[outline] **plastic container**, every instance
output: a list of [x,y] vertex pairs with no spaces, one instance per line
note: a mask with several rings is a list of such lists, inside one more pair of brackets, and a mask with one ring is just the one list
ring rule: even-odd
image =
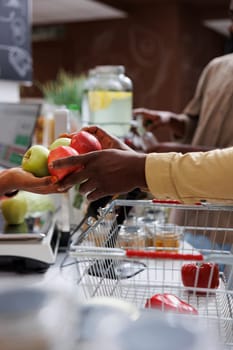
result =
[[95,124],[99,125],[106,130],[106,131],[119,137],[124,137],[129,131],[132,118],[132,82],[125,74],[125,70],[124,66],[97,66],[94,71],[91,79],[89,79],[88,87],[88,94],[89,118],[88,124]]

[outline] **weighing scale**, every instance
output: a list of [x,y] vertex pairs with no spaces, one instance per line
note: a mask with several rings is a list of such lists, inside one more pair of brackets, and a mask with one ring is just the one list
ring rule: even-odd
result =
[[23,273],[28,272],[44,272],[51,264],[55,263],[59,244],[60,233],[56,226],[56,222],[54,214],[51,212],[47,212],[39,214],[26,218],[22,224],[18,225],[7,225],[0,211],[0,271],[14,271]]

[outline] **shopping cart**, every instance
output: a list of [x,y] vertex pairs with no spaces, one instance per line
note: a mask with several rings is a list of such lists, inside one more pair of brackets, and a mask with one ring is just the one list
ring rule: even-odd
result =
[[[225,348],[233,348],[233,253],[233,207],[211,205],[207,203],[199,203],[195,205],[185,205],[174,202],[115,200],[107,207],[101,210],[97,221],[89,222],[88,227],[80,233],[71,246],[70,255],[75,258],[78,274],[78,282],[86,298],[109,296],[125,300],[135,304],[138,308],[154,307],[153,296],[163,295],[172,295],[191,305],[198,314],[190,316],[202,318],[211,329],[216,329]],[[186,264],[190,264],[195,273],[189,286],[185,281],[185,274]],[[209,273],[201,275],[201,266],[209,262]],[[167,306],[163,299],[159,308],[166,312]],[[175,312],[181,312],[178,307]],[[218,273],[216,282],[216,268]],[[189,270],[188,279],[191,279]],[[190,245],[190,236],[192,240]]]

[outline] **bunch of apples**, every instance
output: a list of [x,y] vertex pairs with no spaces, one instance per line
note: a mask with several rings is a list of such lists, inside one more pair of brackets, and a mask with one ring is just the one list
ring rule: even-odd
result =
[[60,169],[55,169],[49,166],[54,161],[58,159],[77,155],[87,153],[92,151],[101,150],[101,145],[97,138],[93,135],[83,130],[82,130],[74,134],[72,134],[71,138],[65,137],[61,137],[56,139],[48,148],[42,145],[34,145],[29,148],[24,155],[22,161],[22,168],[38,177],[42,177],[50,175],[55,176],[58,181],[62,180],[65,176],[81,167],[78,165],[64,168]]
[[[34,145],[29,148],[24,155],[22,161],[22,168],[38,177],[41,177],[51,175],[56,177],[56,181],[62,180],[67,174],[80,168],[80,165],[59,169],[54,169],[48,166],[54,161],[58,159],[77,155],[87,153],[92,151],[101,150],[101,145],[96,137],[85,131],[80,131],[72,135],[72,138],[65,137],[61,137],[55,140],[48,148],[41,145]],[[6,222],[10,225],[19,225],[24,223],[24,219],[27,213],[28,207],[27,200],[22,192],[11,198],[4,199],[1,203],[1,210]],[[14,227],[13,231],[15,234],[16,230]]]

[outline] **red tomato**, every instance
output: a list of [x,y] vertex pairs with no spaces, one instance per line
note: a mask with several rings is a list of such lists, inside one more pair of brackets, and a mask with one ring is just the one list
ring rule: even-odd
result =
[[197,310],[192,306],[183,300],[172,294],[167,293],[159,294],[161,293],[153,295],[150,299],[149,298],[146,302],[145,307],[148,308],[155,308],[159,309],[163,311],[171,311],[180,313],[191,314],[198,314]]
[[82,154],[94,151],[101,150],[102,148],[100,143],[97,138],[93,135],[85,131],[80,131],[78,132],[72,136],[70,146],[72,147],[80,153],[78,154]]
[[203,263],[199,264],[191,263],[189,264],[184,264],[181,269],[182,281],[184,285],[185,286],[190,287],[205,288],[209,288],[213,289],[218,288],[219,284],[219,272],[218,265],[211,263]]
[[59,159],[77,155],[79,154],[76,150],[69,146],[60,146],[56,148],[52,150],[51,150],[48,156],[48,167],[49,171],[52,176],[56,176],[58,180],[59,180],[63,179],[66,175],[80,168],[80,166],[74,166],[63,168],[54,168],[50,167],[51,163],[56,160]]

